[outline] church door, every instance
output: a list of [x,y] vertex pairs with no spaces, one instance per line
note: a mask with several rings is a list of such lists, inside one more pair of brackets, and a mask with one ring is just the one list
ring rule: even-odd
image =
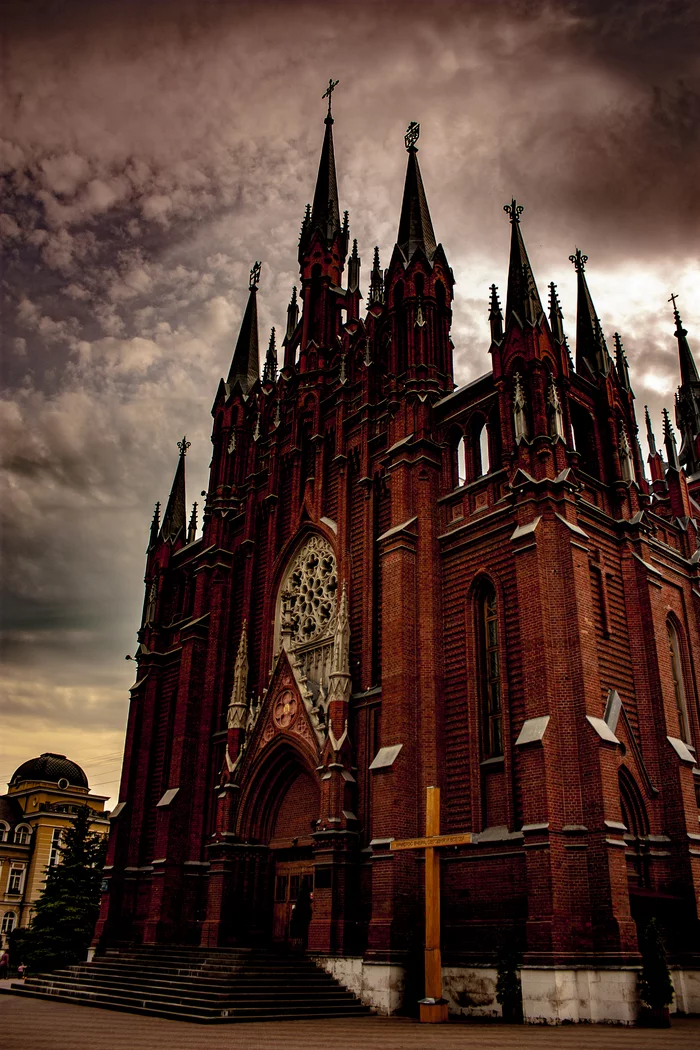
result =
[[292,912],[304,881],[311,892],[313,888],[313,863],[309,860],[295,860],[293,861],[277,861],[275,867],[273,926],[272,936],[275,943],[280,944],[288,944],[290,940],[290,927]]

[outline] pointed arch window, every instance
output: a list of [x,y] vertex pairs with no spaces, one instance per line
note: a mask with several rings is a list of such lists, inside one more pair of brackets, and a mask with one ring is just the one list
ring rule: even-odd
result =
[[479,605],[480,631],[480,675],[482,718],[483,748],[485,757],[490,758],[503,756],[502,682],[501,677],[502,655],[501,651],[497,597],[493,586],[489,584],[482,590]]
[[667,620],[667,629],[673,686],[679,725],[679,737],[686,744],[690,743],[690,735],[686,697],[684,684],[680,645],[677,631],[671,620]]

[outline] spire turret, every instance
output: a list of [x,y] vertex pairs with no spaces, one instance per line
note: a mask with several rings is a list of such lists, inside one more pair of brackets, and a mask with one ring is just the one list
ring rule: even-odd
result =
[[497,285],[492,284],[490,290],[491,292],[489,306],[489,319],[492,342],[500,342],[503,337],[503,316],[498,295]]
[[354,239],[352,250],[348,264],[348,291],[355,292],[358,290],[360,281],[360,268],[361,260],[358,253],[357,239]]
[[238,381],[245,395],[259,379],[259,358],[257,300],[257,291],[260,275],[261,263],[256,261],[250,272],[249,295],[227,381],[229,389]]
[[194,501],[188,527],[187,543],[193,543],[196,537],[198,515],[197,514],[198,504]]
[[149,545],[148,549],[150,550],[153,545],[157,543],[160,525],[160,509],[161,505],[160,502],[156,502],[150,529]]
[[185,456],[191,444],[184,435],[182,440],[177,443],[180,451],[179,459],[171,490],[160,531],[160,539],[166,542],[174,543],[179,539],[184,539],[186,516],[185,467]]
[[275,383],[277,376],[277,370],[278,364],[277,360],[276,343],[275,327],[272,327],[267,351],[263,374],[263,382]]
[[656,441],[652,426],[652,424],[648,407],[645,404],[645,418],[647,439],[650,457],[656,455],[657,451]]
[[622,340],[618,332],[615,332],[613,337],[615,345],[615,362],[617,375],[620,383],[623,389],[631,393],[631,386],[629,374],[629,366],[627,358],[623,348]]
[[668,301],[673,302],[674,316],[676,325],[675,334],[678,344],[680,366],[681,386],[685,386],[691,383],[700,382],[700,376],[687,340],[687,330],[684,329],[676,303],[677,297],[674,293]]
[[550,295],[549,298],[549,320],[553,338],[555,342],[560,345],[565,343],[566,339],[563,328],[563,314],[557,292],[555,283],[551,282],[549,286]]
[[527,253],[525,247],[520,226],[520,216],[524,208],[513,198],[510,204],[504,205],[504,210],[509,214],[511,225],[511,240],[505,320],[506,326],[514,314],[522,324],[528,322],[533,325],[537,324],[543,313],[543,309]]
[[285,341],[289,341],[293,336],[298,324],[299,318],[299,308],[297,296],[297,289],[295,285],[292,290],[292,295],[287,310],[287,323]]
[[668,469],[680,470],[680,465],[679,461],[675,434],[671,422],[668,410],[664,407],[663,411],[664,427],[664,443],[666,451],[666,456],[668,464]]
[[576,270],[578,287],[576,343],[576,371],[589,377],[598,373],[605,375],[609,373],[611,362],[601,325],[595,310],[585,276],[585,265],[589,258],[576,248],[575,253],[569,257]]
[[405,137],[405,144],[409,156],[397,239],[397,243],[407,264],[419,248],[424,252],[428,260],[432,261],[437,245],[417,157],[417,148],[415,144],[419,135],[420,125],[411,121]]
[[384,300],[384,279],[380,264],[379,248],[375,245],[373,261],[373,267],[371,272],[368,305],[383,304]]

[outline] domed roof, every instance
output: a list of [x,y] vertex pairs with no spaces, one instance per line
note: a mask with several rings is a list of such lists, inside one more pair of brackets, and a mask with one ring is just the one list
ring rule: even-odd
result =
[[83,770],[76,764],[62,755],[50,753],[43,753],[40,757],[34,758],[25,762],[17,768],[10,781],[10,786],[15,787],[25,781],[46,781],[58,784],[62,779],[68,781],[69,786],[89,788],[87,778]]

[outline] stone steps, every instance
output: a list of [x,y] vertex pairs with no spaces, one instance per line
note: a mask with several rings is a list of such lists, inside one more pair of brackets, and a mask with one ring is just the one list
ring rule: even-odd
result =
[[362,1016],[371,1012],[349,992],[309,960],[286,957],[263,951],[192,949],[150,947],[122,952],[110,951],[89,964],[81,964],[48,974],[31,975],[22,984],[9,987],[12,994],[203,1023]]

